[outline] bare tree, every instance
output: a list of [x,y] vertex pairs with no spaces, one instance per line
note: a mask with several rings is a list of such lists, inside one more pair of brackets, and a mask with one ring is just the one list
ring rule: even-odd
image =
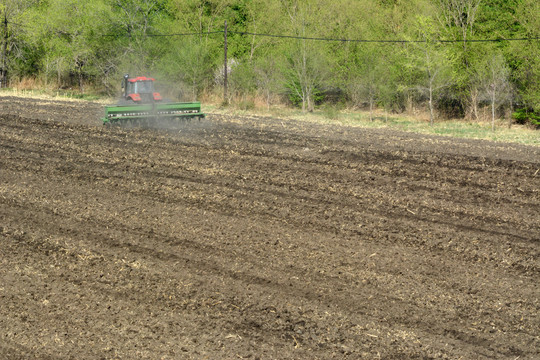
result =
[[113,0],[112,3],[113,7],[119,9],[123,15],[121,18],[124,26],[129,37],[133,34],[134,30],[139,30],[143,37],[146,35],[150,25],[151,16],[157,9],[157,1],[153,0]]
[[424,49],[425,61],[426,82],[423,89],[426,90],[428,94],[428,101],[430,113],[430,125],[433,126],[434,122],[434,108],[435,94],[440,90],[448,86],[450,83],[449,77],[443,74],[448,68],[444,62],[440,61],[440,58],[435,54],[430,53],[427,47]]
[[496,129],[495,128],[496,109],[505,102],[511,101],[512,95],[511,87],[509,79],[510,74],[510,70],[501,54],[496,54],[491,57],[486,65],[481,67],[478,72],[480,82],[482,89],[489,99],[491,106],[491,116],[492,130]]
[[362,78],[358,80],[359,87],[360,92],[363,96],[363,98],[368,100],[369,105],[369,115],[370,121],[373,121],[373,111],[378,97],[379,89],[379,84],[382,77],[380,70],[376,65],[376,60],[374,55],[373,58],[367,61],[363,69],[364,70]]
[[210,33],[217,30],[222,30],[224,13],[231,5],[231,0],[210,1],[194,0],[169,0],[168,4],[175,14],[175,18],[182,28],[197,32],[201,41],[205,38],[208,44]]
[[312,112],[315,107],[315,98],[318,85],[322,82],[324,70],[320,60],[312,49],[306,44],[306,40],[302,40],[297,49],[292,52],[289,58],[290,68],[288,73],[288,77],[289,86],[302,101],[302,112]]
[[483,0],[437,0],[442,11],[439,20],[442,24],[448,27],[455,26],[459,30],[463,44],[464,53],[467,53],[467,41],[470,34],[472,34],[477,12],[480,4]]
[[415,51],[413,56],[416,68],[420,71],[420,79],[417,88],[421,93],[427,94],[430,114],[430,125],[433,126],[434,122],[434,104],[437,93],[442,89],[450,85],[452,80],[451,71],[451,59],[444,51],[436,41],[439,36],[433,23],[429,18],[422,16],[418,16],[416,23],[416,31],[419,37],[424,42],[412,43]]
[[161,12],[165,0],[107,0],[113,11],[113,25],[123,30],[127,36],[127,43],[118,48],[118,52],[115,57],[117,61],[118,67],[123,73],[127,72],[148,73],[148,69],[152,67],[152,62],[154,59],[150,56],[152,49],[153,40],[148,37],[154,29]]
[[271,104],[272,98],[272,93],[279,93],[282,89],[281,85],[283,81],[279,72],[277,61],[275,58],[269,57],[271,58],[263,58],[255,64],[255,69],[257,86],[259,93],[264,97],[266,104],[268,110]]

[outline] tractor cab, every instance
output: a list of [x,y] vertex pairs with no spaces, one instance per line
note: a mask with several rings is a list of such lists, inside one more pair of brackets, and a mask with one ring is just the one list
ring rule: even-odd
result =
[[138,103],[151,103],[161,101],[162,99],[161,95],[155,91],[154,87],[154,83],[155,79],[153,78],[142,77],[142,76],[134,78],[129,78],[129,75],[125,75],[122,84],[122,94],[124,99],[132,101]]

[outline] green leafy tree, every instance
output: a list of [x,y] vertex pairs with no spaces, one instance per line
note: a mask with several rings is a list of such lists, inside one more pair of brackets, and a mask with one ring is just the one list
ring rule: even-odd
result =
[[474,34],[477,17],[480,6],[483,0],[436,0],[439,7],[439,14],[438,18],[439,22],[446,33],[449,39],[461,41],[454,48],[457,68],[454,72],[459,75],[456,79],[456,89],[461,95],[461,99],[464,104],[468,117],[473,117],[478,119],[478,102],[479,90],[474,80],[474,63],[477,59],[476,48],[471,48],[469,42]]
[[10,70],[15,62],[35,61],[35,57],[28,51],[28,32],[26,26],[28,22],[27,13],[41,4],[38,0],[3,0],[0,6],[1,35],[0,64],[0,87],[7,86]]
[[41,40],[46,51],[42,61],[44,69],[49,73],[54,73],[59,85],[66,82],[69,86],[73,81],[82,93],[84,91],[85,80],[91,81],[101,76],[100,65],[102,51],[107,48],[105,45],[106,37],[100,36],[107,33],[110,20],[110,9],[102,1],[82,2],[75,0],[50,0],[45,16],[38,17],[35,26],[35,31]]
[[117,55],[120,71],[126,73],[148,74],[155,65],[158,60],[164,53],[161,39],[159,37],[151,38],[152,35],[159,35],[158,29],[161,23],[167,23],[168,14],[165,0],[107,0],[113,15],[112,22],[114,30],[121,35]]
[[[523,108],[534,111],[540,116],[540,40],[531,40],[529,41],[511,42],[508,46],[507,56],[512,73],[511,75],[518,92],[518,100]],[[521,0],[516,10],[515,18],[519,25],[518,33],[520,37],[538,38],[540,35],[540,3],[534,0]]]
[[191,36],[186,38],[175,38],[169,39],[169,47],[175,49],[175,51],[167,52],[158,65],[159,71],[168,81],[167,87],[173,89],[173,97],[194,100],[198,98],[202,91],[210,86],[209,82],[212,77],[213,69],[210,52],[205,43],[195,36]]
[[[302,112],[313,112],[316,103],[320,98],[321,89],[327,77],[327,61],[324,50],[315,43],[304,39],[295,40],[285,51],[287,61],[284,68],[286,86],[290,91],[290,97],[294,104],[297,98],[301,104]],[[318,21],[322,20],[316,16],[321,8],[322,4],[314,0],[307,2],[282,0],[286,6],[287,15],[290,22],[290,28],[297,37],[305,38],[309,34],[316,34],[318,26]]]
[[[381,58],[385,46],[364,42],[335,42],[329,44],[333,66],[331,70],[335,75],[331,77],[337,79],[337,84],[344,92],[351,106],[355,108],[361,108],[368,104],[370,111],[370,118],[379,98],[381,86],[385,83],[385,77],[389,76],[384,72],[386,58]],[[343,1],[332,4],[332,12],[338,14],[333,18],[331,13],[326,14],[327,19],[334,19],[325,23],[326,31],[330,37],[338,39],[343,38],[358,40],[370,40],[378,38],[384,31],[376,20],[383,10],[375,4],[370,2]]]

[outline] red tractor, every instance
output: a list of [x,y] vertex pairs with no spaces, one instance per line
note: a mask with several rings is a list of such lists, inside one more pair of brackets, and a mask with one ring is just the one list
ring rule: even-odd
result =
[[160,93],[156,92],[154,88],[154,78],[149,78],[140,76],[134,78],[130,78],[128,74],[125,74],[122,83],[122,96],[124,100],[135,103],[140,104],[145,104],[157,102],[163,101]]

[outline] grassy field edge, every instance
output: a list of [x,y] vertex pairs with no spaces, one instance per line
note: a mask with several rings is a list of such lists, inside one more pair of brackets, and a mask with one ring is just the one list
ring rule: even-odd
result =
[[[459,138],[475,139],[540,146],[540,131],[525,125],[513,124],[509,128],[507,120],[499,119],[496,123],[495,130],[491,130],[491,123],[486,121],[469,121],[460,119],[436,121],[432,127],[427,120],[404,114],[387,114],[380,112],[373,112],[371,121],[369,111],[355,110],[339,110],[328,107],[318,109],[310,113],[304,113],[300,110],[282,106],[273,106],[269,108],[256,107],[244,109],[234,104],[225,106],[214,101],[202,101],[203,112],[247,116],[265,116],[319,123],[368,128],[384,128],[401,131],[431,135],[435,135]],[[115,103],[116,99],[91,95],[83,95],[73,92],[59,91],[53,92],[42,90],[32,90],[0,89],[0,95],[60,100],[65,101],[87,101],[100,103],[104,105]]]

